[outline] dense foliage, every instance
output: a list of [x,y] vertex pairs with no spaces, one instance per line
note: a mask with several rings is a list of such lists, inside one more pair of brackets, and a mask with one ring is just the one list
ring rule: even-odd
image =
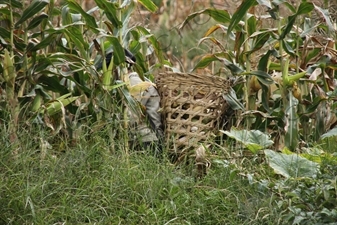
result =
[[[193,12],[185,18],[179,28],[179,33],[190,27],[193,34],[188,43],[198,49],[182,60],[191,59],[194,72],[245,80],[232,87],[232,98],[226,98],[233,110],[226,115],[226,123],[221,136],[208,151],[212,164],[207,176],[197,181],[166,161],[160,163],[145,152],[128,152],[126,106],[140,113],[140,106],[132,97],[126,74],[124,48],[128,48],[138,59],[134,68],[140,75],[153,79],[158,71],[177,69],[172,66],[174,51],[167,43],[161,43],[162,31],[157,31],[158,35],[135,21],[137,9],[157,12],[160,1],[141,0],[137,1],[121,0],[94,0],[96,6],[86,12],[75,0],[67,0],[61,7],[52,0],[39,0],[29,1],[5,0],[0,3],[0,122],[1,128],[0,175],[0,224],[73,224],[84,223],[123,224],[333,224],[337,219],[336,204],[336,172],[337,160],[335,143],[337,134],[336,99],[337,52],[336,47],[336,22],[333,1],[326,1],[321,5],[308,1],[297,1],[295,5],[287,1],[244,0],[234,12],[212,7]],[[104,63],[105,53],[113,51],[112,64],[107,68]],[[207,23],[198,23],[204,16],[210,18]],[[103,70],[98,70],[96,65],[103,60]],[[201,37],[198,26],[203,26],[205,33]],[[179,65],[191,65],[184,62]]]

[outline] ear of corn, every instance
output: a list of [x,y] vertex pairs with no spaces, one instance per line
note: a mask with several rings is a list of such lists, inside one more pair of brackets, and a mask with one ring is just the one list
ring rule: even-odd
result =
[[14,87],[14,80],[16,76],[14,68],[13,62],[7,49],[5,49],[4,60],[4,70],[3,72],[4,80],[9,83],[13,85]]
[[43,97],[38,93],[37,93],[34,99],[32,104],[31,111],[35,113],[36,112],[40,109],[42,103]]
[[71,103],[80,97],[81,96],[68,97],[68,98],[66,97],[70,95],[71,94],[67,94],[51,102],[46,105],[46,113],[49,115],[53,115],[57,113],[63,108]]

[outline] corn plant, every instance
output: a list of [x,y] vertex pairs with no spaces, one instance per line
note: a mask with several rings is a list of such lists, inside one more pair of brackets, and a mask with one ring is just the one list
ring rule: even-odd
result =
[[[287,1],[266,1],[244,0],[232,16],[225,10],[211,8],[196,12],[188,16],[180,28],[182,29],[197,16],[206,14],[213,18],[217,23],[206,32],[199,43],[210,42],[218,48],[218,52],[204,55],[194,69],[205,68],[212,62],[222,62],[225,68],[224,76],[243,76],[246,80],[245,84],[234,88],[244,106],[238,115],[237,125],[250,129],[259,129],[272,134],[275,140],[275,148],[281,149],[285,146],[293,151],[310,140],[318,140],[321,135],[331,128],[336,121],[335,109],[335,82],[337,57],[336,44],[336,28],[331,19],[328,11],[307,1],[301,1],[296,6]],[[314,13],[324,19],[316,21],[312,19]],[[257,9],[263,10],[269,14],[257,15]],[[324,35],[317,33],[319,29],[325,31]],[[217,35],[218,30],[225,35]]]
[[[156,57],[157,67],[164,63],[164,58],[157,40],[150,31],[140,25],[130,26],[129,22],[136,7],[136,3],[132,1],[117,1],[95,0],[97,6],[85,12],[75,0],[66,1],[63,5],[55,7],[54,1],[42,0],[34,0],[30,5],[14,0],[7,0],[0,4],[1,17],[0,40],[1,45],[0,54],[3,59],[0,68],[1,93],[6,93],[1,100],[1,118],[12,130],[14,135],[19,125],[49,127],[55,136],[61,130],[67,133],[71,131],[76,133],[81,124],[97,124],[91,128],[91,132],[108,123],[113,126],[120,126],[122,105],[128,105],[134,110],[139,110],[137,104],[132,98],[123,80],[119,77],[115,77],[113,71],[117,71],[121,76],[125,71],[125,59],[124,48],[128,48],[137,57],[137,64],[134,68],[143,76],[151,76],[151,68],[146,59],[146,54],[150,45]],[[105,52],[113,49],[113,57],[110,65],[107,69],[104,60],[103,71],[98,71],[94,65],[105,58]],[[138,2],[153,13],[157,9],[152,1],[143,0]],[[98,19],[91,14],[95,13],[99,15]]]

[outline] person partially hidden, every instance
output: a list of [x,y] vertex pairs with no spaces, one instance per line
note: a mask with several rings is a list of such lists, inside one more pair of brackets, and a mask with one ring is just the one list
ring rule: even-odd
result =
[[[129,145],[132,150],[145,150],[150,152],[160,159],[163,157],[163,143],[164,135],[161,114],[159,111],[160,107],[160,96],[155,86],[145,78],[146,80],[141,79],[137,72],[132,72],[132,65],[136,63],[136,58],[129,50],[125,49],[125,54],[128,71],[128,76],[129,86],[133,87],[137,85],[142,85],[143,81],[150,85],[145,86],[147,88],[140,88],[138,93],[133,92],[133,97],[139,102],[144,113],[137,113],[128,108],[129,124]],[[111,61],[112,53],[106,54],[106,66],[108,67]],[[102,68],[102,61],[96,66],[97,70]]]

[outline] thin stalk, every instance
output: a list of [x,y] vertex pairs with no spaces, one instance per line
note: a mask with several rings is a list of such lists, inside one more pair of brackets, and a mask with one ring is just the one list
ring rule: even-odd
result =
[[[285,68],[286,64],[283,57],[283,48],[282,41],[280,38],[279,43],[279,47],[280,63],[281,67],[282,79],[283,83],[280,86],[281,95],[283,104],[283,111],[287,105],[286,86],[287,85],[285,85],[288,74],[288,68]],[[282,26],[282,22],[281,18],[279,18],[278,23],[278,34],[281,34],[282,32],[281,28]]]
[[10,140],[12,143],[17,141],[18,140],[17,136],[17,132],[19,109],[18,101],[17,96],[15,92],[15,82],[16,76],[14,66],[14,50],[13,52],[14,46],[14,22],[13,11],[11,7],[12,5],[10,1],[10,50],[9,55],[10,53],[10,59],[7,59],[11,61],[12,61],[11,66],[13,68],[8,68],[9,74],[7,75],[11,78],[7,81],[6,86],[8,104],[10,111],[11,118],[10,119],[9,128]]
[[[123,120],[124,140],[125,153],[128,158],[129,154],[129,142],[128,131],[129,127],[128,120],[128,112],[127,107],[125,102],[122,109],[123,119]],[[119,7],[117,10],[117,17],[120,22],[122,19],[122,10],[120,7],[122,4],[122,0],[118,0],[118,3]],[[123,69],[120,69],[121,77],[124,82],[126,79],[127,73],[125,73]],[[118,36],[119,41],[121,44],[123,40],[122,31],[123,30],[119,29]]]
[[[246,78],[245,89],[245,98],[247,103],[246,108],[246,110],[254,110],[256,106],[256,95],[251,93],[250,86],[251,81],[252,77],[251,76],[247,76]],[[248,52],[250,49],[250,45],[248,39],[249,39],[248,32],[248,17],[249,16],[245,15],[245,31],[244,38],[245,42],[244,47],[244,52]],[[248,72],[249,73],[251,71],[250,54],[251,53],[247,54],[246,55],[246,72]],[[253,122],[253,117],[248,117],[246,121],[246,128],[249,130]]]

